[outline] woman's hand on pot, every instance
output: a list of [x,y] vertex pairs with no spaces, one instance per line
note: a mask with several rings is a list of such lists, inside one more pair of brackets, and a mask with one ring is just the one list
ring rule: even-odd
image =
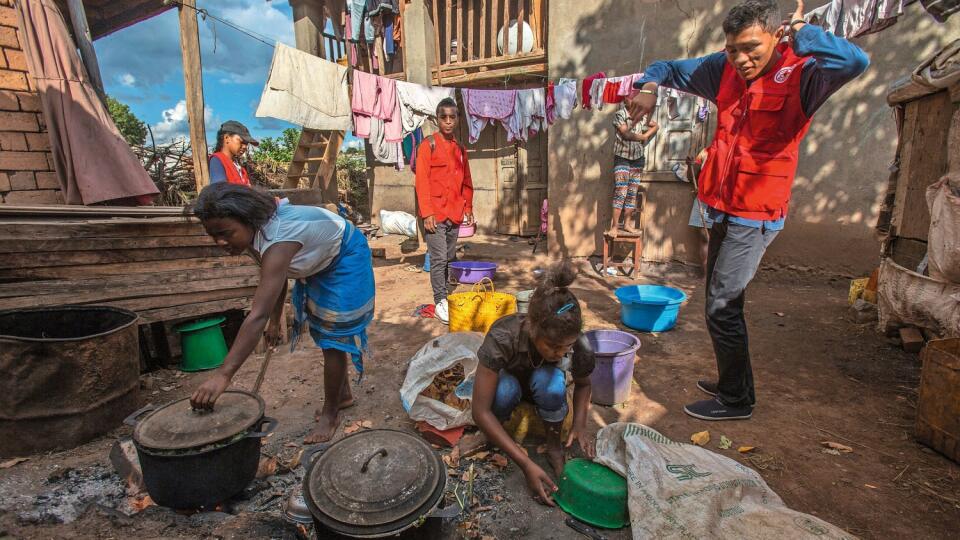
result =
[[550,506],[557,506],[552,499],[552,494],[558,490],[557,487],[546,471],[531,461],[531,462],[522,468],[527,482],[528,487],[531,491],[534,499],[543,504]]
[[196,389],[190,399],[191,405],[194,409],[212,409],[215,402],[230,384],[230,377],[219,373],[215,373]]
[[568,449],[573,444],[574,440],[578,441],[581,449],[587,458],[595,458],[595,437],[586,432],[584,428],[579,428],[575,427],[571,430],[565,445]]

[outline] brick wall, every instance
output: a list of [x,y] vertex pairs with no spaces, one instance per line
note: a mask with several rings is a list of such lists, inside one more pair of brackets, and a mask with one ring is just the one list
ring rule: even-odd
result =
[[10,0],[0,0],[0,203],[18,205],[64,204],[50,152],[50,143],[44,120],[38,95],[32,88],[32,83],[28,76],[25,56],[21,49],[17,26],[17,16]]

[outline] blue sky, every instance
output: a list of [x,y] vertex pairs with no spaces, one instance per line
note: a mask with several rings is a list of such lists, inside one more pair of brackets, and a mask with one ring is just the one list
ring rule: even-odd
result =
[[[94,42],[107,93],[129,106],[139,118],[150,125],[158,143],[189,135],[186,113],[177,11],[174,9],[100,39]],[[217,128],[226,120],[238,120],[245,124],[256,138],[278,135],[286,127],[296,127],[286,122],[270,118],[258,118],[254,115],[269,68],[274,48],[210,18],[199,20],[207,137],[208,143],[212,146]],[[294,46],[292,12],[288,2],[279,0],[198,0],[198,8],[205,9],[212,15],[253,31],[269,42],[280,42]],[[348,135],[345,145],[358,145],[360,141]]]

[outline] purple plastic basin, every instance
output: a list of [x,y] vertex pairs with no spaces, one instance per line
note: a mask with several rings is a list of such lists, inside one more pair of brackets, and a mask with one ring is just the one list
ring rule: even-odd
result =
[[472,284],[477,283],[484,278],[488,278],[493,279],[497,267],[496,263],[479,261],[457,261],[449,264],[449,273],[451,277],[459,283]]
[[633,373],[637,352],[641,345],[640,340],[632,334],[618,330],[594,330],[584,333],[594,352],[596,361],[595,368],[591,375],[592,394],[591,401],[597,404],[610,406],[628,401],[630,396]]

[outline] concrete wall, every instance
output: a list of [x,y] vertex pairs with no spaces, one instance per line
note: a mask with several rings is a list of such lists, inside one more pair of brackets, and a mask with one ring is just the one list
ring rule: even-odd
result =
[[[904,74],[960,33],[960,15],[942,25],[935,22],[918,3],[907,7],[905,16],[890,29],[855,41],[871,56],[871,67],[862,77],[849,84],[820,109],[804,142],[786,229],[773,244],[764,262],[770,264],[797,265],[840,273],[863,274],[877,265],[879,246],[872,233],[897,139],[895,125],[885,99],[887,85]],[[583,77],[601,70],[609,76],[639,72],[652,60],[702,55],[722,49],[723,39],[720,23],[733,1],[581,0],[554,0],[549,3],[549,77]],[[551,202],[550,249],[567,256],[586,256],[600,251],[601,225],[610,218],[612,147],[611,109],[599,113],[577,110],[570,120],[557,122],[549,131],[549,193]],[[648,225],[654,236],[663,237],[667,230],[683,237],[669,240],[678,245],[688,244],[692,238],[676,221],[688,219],[689,203],[671,212],[658,211]],[[781,2],[785,15],[795,8],[792,2]],[[676,256],[689,260],[682,248]],[[809,10],[827,1],[818,0]]]
[[17,17],[11,0],[0,0],[0,204],[23,205],[63,204],[57,176],[53,169],[49,138],[41,109],[39,96],[33,89],[27,70],[26,60],[20,44]]

